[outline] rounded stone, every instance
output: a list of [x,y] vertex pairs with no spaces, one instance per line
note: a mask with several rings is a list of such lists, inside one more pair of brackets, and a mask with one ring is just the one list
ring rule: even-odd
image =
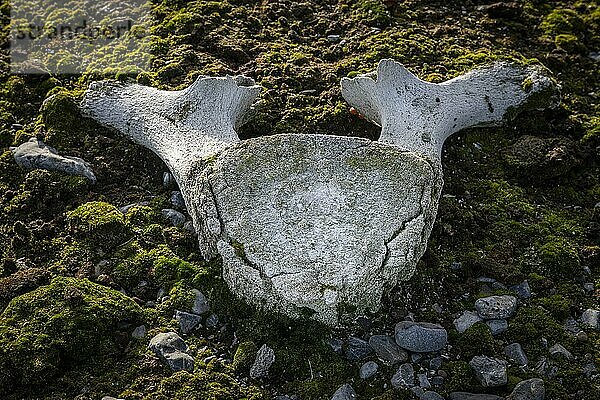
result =
[[404,349],[414,352],[422,353],[438,351],[446,346],[448,338],[447,331],[441,325],[423,322],[401,321],[395,326],[395,339],[397,344]]
[[501,296],[491,296],[478,299],[475,303],[475,307],[477,310],[479,316],[484,319],[503,319],[510,318],[515,312],[517,308],[517,301],[516,297],[508,295],[503,295]]

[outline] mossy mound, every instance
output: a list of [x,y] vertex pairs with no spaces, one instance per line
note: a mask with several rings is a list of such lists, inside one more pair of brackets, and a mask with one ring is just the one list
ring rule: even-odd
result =
[[111,289],[84,280],[73,278],[57,277],[48,285],[13,299],[9,305],[0,316],[0,383],[5,392],[23,385],[45,385],[58,374],[82,364],[105,362],[121,354],[127,342],[127,327],[142,320],[143,316],[142,310],[128,297]]
[[131,232],[125,221],[123,214],[114,206],[105,202],[95,201],[81,205],[73,211],[68,213],[67,217],[70,229],[74,234],[96,243],[102,247],[106,248],[110,248],[119,244],[123,244],[131,234]]

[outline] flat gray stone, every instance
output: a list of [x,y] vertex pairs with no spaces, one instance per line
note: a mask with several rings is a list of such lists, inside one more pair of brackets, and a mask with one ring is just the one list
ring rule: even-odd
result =
[[58,154],[57,150],[34,137],[17,147],[10,147],[16,163],[20,166],[27,169],[40,169],[63,172],[72,175],[82,176],[88,178],[92,183],[96,183],[96,178],[89,164],[82,159],[77,157],[62,156]]
[[193,371],[194,367],[194,359],[187,352],[190,350],[181,337],[174,332],[169,332],[165,333],[161,333],[152,338],[149,344],[148,348],[154,352],[166,365],[170,367],[172,371],[180,371],[182,370]]
[[528,359],[520,344],[518,343],[514,343],[507,345],[504,349],[504,353],[511,361],[520,366],[524,366],[528,364]]
[[410,388],[415,386],[415,372],[413,367],[411,363],[406,363],[401,365],[397,371],[391,379],[391,383],[394,388]]
[[389,365],[394,365],[398,363],[406,361],[408,358],[408,353],[397,345],[392,337],[385,335],[374,335],[370,337],[368,342],[370,346],[375,352],[378,358],[386,364]]
[[487,320],[486,323],[490,329],[491,332],[494,336],[504,332],[508,329],[508,321],[504,319],[495,319],[491,320]]
[[377,363],[373,361],[368,361],[361,366],[359,372],[359,377],[362,379],[368,379],[372,377],[377,373],[378,367],[379,367]]
[[507,385],[507,363],[502,360],[485,356],[475,356],[469,363],[477,379],[482,386],[487,387],[492,387]]
[[423,322],[402,321],[396,324],[395,331],[395,339],[397,344],[401,347],[412,352],[416,352],[421,353],[438,351],[446,346],[448,338],[446,330],[441,325]]
[[596,330],[600,330],[600,310],[592,309],[588,309],[583,312],[581,319],[581,323],[587,327],[592,328]]
[[506,400],[545,400],[545,389],[543,380],[537,378],[527,379],[529,380],[522,381],[517,384],[512,392],[507,398]]
[[465,331],[470,327],[476,323],[483,321],[476,312],[468,311],[464,311],[463,314],[454,320],[453,322],[456,329],[459,333],[463,333]]
[[357,399],[357,396],[355,391],[350,384],[344,384],[334,393],[331,399],[332,400],[353,400]]
[[503,319],[510,318],[515,312],[517,308],[517,300],[514,296],[506,295],[500,296],[491,296],[478,299],[475,303],[475,307],[477,310],[479,316],[484,319]]
[[199,325],[201,321],[201,317],[198,315],[178,310],[175,310],[175,318],[179,324],[180,331],[185,334],[188,334],[194,331]]
[[250,377],[253,379],[257,379],[262,378],[267,376],[270,368],[275,360],[275,354],[273,350],[264,343],[258,351],[254,362],[250,370]]

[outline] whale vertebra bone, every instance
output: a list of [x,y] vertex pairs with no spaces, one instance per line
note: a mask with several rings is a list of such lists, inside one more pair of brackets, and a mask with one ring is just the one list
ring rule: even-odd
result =
[[381,139],[376,142],[360,138],[325,135],[290,134],[267,136],[239,141],[234,129],[242,123],[260,89],[246,77],[200,78],[186,90],[174,92],[162,91],[147,87],[103,82],[91,84],[81,105],[85,113],[106,126],[114,128],[156,153],[164,160],[179,184],[198,235],[202,254],[207,260],[220,255],[223,260],[223,275],[231,290],[251,303],[295,316],[309,312],[314,318],[330,325],[340,325],[342,312],[377,311],[385,290],[411,277],[425,249],[434,220],[443,183],[440,156],[444,140],[453,133],[468,127],[498,124],[509,115],[524,107],[545,107],[554,101],[555,85],[538,68],[499,63],[440,84],[423,82],[393,60],[381,60],[375,80],[373,74],[342,80],[342,95],[367,118],[382,126]]

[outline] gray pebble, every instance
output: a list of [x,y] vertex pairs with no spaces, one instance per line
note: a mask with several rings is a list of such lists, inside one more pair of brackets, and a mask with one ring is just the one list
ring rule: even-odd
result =
[[378,369],[378,365],[376,362],[372,361],[368,361],[362,365],[359,371],[359,375],[361,379],[368,379],[374,376],[376,373]]
[[275,354],[273,350],[265,344],[264,344],[258,351],[254,362],[250,370],[250,377],[253,379],[257,379],[262,378],[268,375],[268,372],[275,360]]
[[333,395],[331,399],[332,400],[355,400],[357,397],[356,393],[352,387],[352,386],[348,384],[344,384],[339,388],[337,390]]

